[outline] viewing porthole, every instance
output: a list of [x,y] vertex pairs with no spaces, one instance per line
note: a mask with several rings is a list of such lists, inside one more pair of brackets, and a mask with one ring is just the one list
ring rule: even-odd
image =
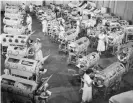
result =
[[19,53],[17,50],[15,53],[15,55],[16,57]]
[[26,67],[22,67],[22,70],[25,71],[26,71]]
[[18,43],[18,39],[15,39],[15,42]]
[[21,43],[25,43],[24,40],[21,40]]
[[9,39],[9,42],[12,42],[12,39]]
[[6,42],[6,38],[5,39],[4,37],[3,42]]

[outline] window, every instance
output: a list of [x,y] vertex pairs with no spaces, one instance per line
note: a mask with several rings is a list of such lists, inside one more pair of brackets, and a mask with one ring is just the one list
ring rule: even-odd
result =
[[131,33],[130,32],[127,36],[127,40],[129,41],[133,41],[133,34]]
[[15,82],[14,80],[11,80],[3,78],[1,82],[1,83],[9,85],[14,86]]
[[29,61],[25,61],[23,60],[21,64],[29,66],[33,66],[34,63]]
[[128,29],[128,32],[133,32],[133,29]]
[[3,41],[6,42],[6,38],[4,38]]
[[11,19],[6,17],[5,19],[9,20]]
[[17,63],[21,60],[18,59],[10,58],[9,57],[8,62]]
[[22,38],[25,39],[27,37],[19,36],[18,37],[18,38]]
[[21,40],[21,43],[25,43],[25,41],[23,40]]
[[9,42],[12,42],[12,39],[9,39]]
[[18,43],[18,39],[15,39],[15,42]]
[[31,91],[32,89],[32,85],[27,84],[23,83],[18,83],[22,85],[17,85],[20,86],[25,90]]
[[72,34],[71,32],[66,34],[68,35],[68,36]]

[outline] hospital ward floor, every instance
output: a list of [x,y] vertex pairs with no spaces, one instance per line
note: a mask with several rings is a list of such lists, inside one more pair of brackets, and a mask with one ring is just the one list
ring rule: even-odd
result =
[[[43,55],[45,56],[50,49],[50,56],[46,62],[45,61],[44,68],[48,69],[47,73],[43,76],[46,77],[52,74],[53,74],[52,78],[49,81],[50,91],[52,91],[52,95],[49,101],[49,103],[80,103],[82,95],[80,94],[79,93],[80,86],[80,82],[76,81],[73,77],[68,75],[68,69],[73,69],[73,67],[67,65],[66,60],[67,60],[67,56],[62,54],[59,54],[58,51],[58,44],[56,43],[52,43],[48,36],[44,36],[42,32],[42,30],[41,23],[35,18],[37,17],[33,17],[33,32],[35,29],[35,33],[30,37],[34,40],[37,38],[39,38],[41,39]],[[110,57],[106,58],[105,56],[98,62],[104,67],[106,67],[117,60],[116,59],[115,57]],[[133,76],[130,72],[125,78],[125,82],[126,81],[132,86],[133,86],[133,82],[131,79]],[[98,98],[94,100],[93,99],[92,103],[108,103],[108,99],[106,100],[100,99],[102,98]],[[4,66],[4,60],[1,56],[1,63],[2,65],[1,74],[3,74]],[[89,48],[89,52],[91,52],[94,50],[90,49]],[[0,21],[3,21],[3,13],[2,16],[2,20]],[[1,26],[3,27],[3,22]],[[3,28],[0,29],[3,31]]]

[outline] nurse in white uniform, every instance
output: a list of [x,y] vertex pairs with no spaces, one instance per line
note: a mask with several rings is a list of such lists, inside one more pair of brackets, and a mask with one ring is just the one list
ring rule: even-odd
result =
[[44,34],[45,36],[47,33],[47,20],[45,18],[42,22],[42,31]]
[[47,21],[45,17],[47,17],[46,11],[44,14],[44,20],[42,20],[42,31],[44,34],[45,36],[47,33]]
[[28,14],[26,21],[26,22],[28,26],[28,29],[31,33],[32,31],[32,17]]
[[101,52],[105,51],[106,47],[105,46],[106,35],[104,33],[100,33],[98,36],[99,40],[98,41],[97,51],[99,52],[99,55],[101,55]]
[[22,8],[25,12],[26,10],[26,6],[23,2],[22,7]]
[[29,9],[30,9],[30,13],[34,12],[33,11],[33,6],[34,5],[30,4]]
[[43,59],[43,54],[41,48],[42,48],[42,44],[40,43],[40,39],[38,38],[37,37],[36,42],[34,45],[35,49],[35,60],[39,61]]
[[82,102],[80,103],[90,102],[92,99],[92,81],[94,81],[90,78],[89,73],[87,70],[83,77],[83,79],[84,85],[82,89],[83,89],[82,100]]
[[80,20],[77,20],[77,21],[76,25],[77,23],[76,32],[75,32],[77,36],[80,32]]
[[60,28],[59,39],[64,39],[65,28],[64,27],[62,23],[60,23]]

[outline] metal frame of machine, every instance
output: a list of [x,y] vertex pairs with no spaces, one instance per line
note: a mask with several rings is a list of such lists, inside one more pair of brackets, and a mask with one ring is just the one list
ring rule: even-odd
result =
[[33,74],[34,73],[38,72],[37,68],[38,62],[35,60],[24,58],[22,58],[10,56],[6,58],[5,63],[5,68],[7,69],[11,69],[11,73],[15,75],[18,75],[23,77],[30,78]]
[[17,35],[23,35],[21,34],[26,35],[26,33],[27,35],[26,30],[28,30],[28,28],[24,26],[20,26],[19,28],[7,25],[4,25],[4,29],[3,29],[5,33]]
[[20,27],[18,26],[22,25],[23,21],[24,20],[19,18],[15,19],[6,17],[4,17],[3,22],[5,25],[16,26]]
[[104,99],[105,98],[106,98],[109,93],[110,95],[110,92],[114,91],[118,91],[120,87],[120,83],[122,79],[122,77],[126,71],[126,69],[124,65],[122,63],[118,62],[115,62],[109,66],[101,71],[99,71],[95,72],[95,75],[93,85],[94,89],[98,91],[99,92],[103,92]]
[[126,43],[127,42],[133,42],[133,25],[129,25],[125,27],[125,38],[127,38],[123,41]]
[[[14,97],[17,97],[16,101],[17,100],[21,99],[23,102],[24,103],[28,103],[26,102],[32,103],[36,101],[36,102],[38,101],[40,103],[40,102],[44,102],[48,99],[51,94],[51,92],[46,89],[48,88],[45,88],[45,85],[52,76],[44,78],[40,78],[39,75],[42,75],[38,72],[44,67],[42,67],[42,63],[44,63],[47,59],[49,56],[49,55],[45,57],[44,57],[42,61],[39,62],[35,60],[23,58],[11,57],[7,57],[5,61],[5,68],[10,70],[10,73],[12,74],[6,75],[7,74],[2,75],[2,91],[3,95],[7,93],[11,96],[8,97],[7,95],[8,100],[13,100]],[[40,100],[42,93],[44,93],[45,91],[45,97],[43,94],[43,99]],[[36,78],[34,79],[33,75],[34,76],[35,74]],[[39,80],[37,79],[41,79],[41,81]],[[12,95],[9,94],[11,93]],[[10,101],[8,102],[10,103]]]
[[133,62],[133,25],[129,25],[125,27],[125,38],[123,40],[123,44],[118,46],[117,56],[118,60],[124,64],[126,68],[126,72],[128,72],[131,68],[132,70],[133,64],[132,66]]
[[99,54],[95,52],[93,52],[87,55],[82,57],[83,58],[78,58],[77,63],[77,65],[76,65],[80,70],[85,71],[91,67],[95,65],[96,65],[100,58]]
[[34,98],[33,96],[34,96],[33,94],[37,88],[37,84],[33,81],[28,80],[21,78],[10,75],[2,75],[2,79],[1,83],[2,81],[1,85],[2,89],[2,93],[3,95],[7,93],[9,93],[7,94],[9,95],[4,98],[8,98],[9,103],[10,103],[12,99],[14,96],[17,97],[18,101],[20,99],[22,101],[24,102],[22,103],[28,103],[26,102],[32,103]]
[[19,18],[23,18],[24,16],[23,17],[22,12],[18,12],[17,14],[15,13],[9,13],[5,12],[4,16],[5,14],[5,17],[16,19]]
[[5,61],[5,67],[6,69],[10,69],[11,70],[11,74],[17,75],[18,76],[25,77],[29,79],[34,75],[32,74],[36,74],[36,76],[39,72],[39,70],[43,68],[42,65],[48,58],[49,56],[50,55],[46,56],[40,61],[39,62],[35,60],[24,58],[17,57],[11,56],[7,57]]
[[[44,87],[45,85],[52,76],[51,74],[51,76],[46,78],[41,82],[43,82],[40,87],[35,81],[33,81],[29,80],[14,76],[10,75],[2,75],[2,81],[1,81],[2,83],[1,84],[3,97],[4,95],[8,95],[5,98],[7,102],[8,103],[12,102],[11,101],[15,102],[19,103],[17,102],[28,103],[32,103],[36,102],[38,103],[42,102],[45,103],[51,94],[51,92],[49,91]],[[43,95],[43,99],[38,99],[41,98],[42,94],[46,94],[45,95],[45,96]],[[45,91],[42,90],[45,89]],[[39,86],[39,88],[37,87]],[[6,99],[7,98],[9,99]]]
[[126,69],[126,73],[127,72],[132,69],[133,65],[133,42],[130,42],[126,44],[120,46],[118,51],[117,56],[118,60],[125,65]]
[[109,99],[109,103],[132,103],[133,101],[133,90],[129,90],[131,91],[124,92],[113,96]]

